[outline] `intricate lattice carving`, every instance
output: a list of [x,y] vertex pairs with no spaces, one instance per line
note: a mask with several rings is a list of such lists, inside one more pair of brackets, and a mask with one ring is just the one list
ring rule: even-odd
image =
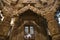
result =
[[[41,14],[41,15],[44,15],[44,17],[47,16],[46,18],[47,18],[47,21],[49,19],[49,21],[52,21],[52,20],[50,20],[52,16],[50,16],[48,15],[48,13],[52,15],[53,14],[54,15],[54,12],[55,12],[57,7],[58,7],[58,3],[59,3],[58,0],[35,0],[39,2],[33,3],[30,2],[30,3],[23,3],[23,0],[0,0],[0,8],[2,10],[3,14],[4,15],[5,19],[4,19],[4,22],[2,24],[0,24],[2,28],[0,29],[3,30],[2,33],[0,32],[2,35],[5,35],[6,37],[7,34],[11,25],[10,25],[11,17],[13,17],[15,15],[17,16],[17,15],[19,16],[21,13],[25,12],[25,11],[30,10],[36,13],[39,15]],[[49,28],[52,27],[55,30],[53,27],[55,27],[57,24],[54,24],[54,23],[56,23],[56,22],[53,22],[53,26],[50,26]],[[33,0],[30,1],[35,2]],[[52,32],[53,30],[51,32],[54,33]],[[54,25],[56,25],[54,26]],[[3,28],[3,27],[5,27]],[[48,16],[47,16],[48,15]],[[49,17],[48,16],[49,16]],[[49,24],[50,25],[50,24]],[[51,24],[52,25],[52,24]],[[57,28],[57,27],[56,27]],[[5,30],[6,29],[6,30]],[[57,29],[56,29],[57,30]],[[4,34],[3,34],[4,33]]]
[[50,11],[54,10],[57,6],[57,0],[40,0],[40,3],[35,5],[35,7],[36,7],[43,11]]

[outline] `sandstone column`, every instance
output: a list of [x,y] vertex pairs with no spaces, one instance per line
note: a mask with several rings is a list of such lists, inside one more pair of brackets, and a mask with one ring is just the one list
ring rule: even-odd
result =
[[45,16],[47,20],[48,24],[48,28],[51,34],[52,38],[52,40],[60,40],[60,33],[59,28],[57,22],[54,17],[54,13],[51,12],[50,14],[50,12],[45,15]]

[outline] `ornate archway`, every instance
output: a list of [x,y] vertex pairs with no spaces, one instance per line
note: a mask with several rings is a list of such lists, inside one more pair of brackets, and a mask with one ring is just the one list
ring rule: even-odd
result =
[[[51,33],[52,39],[55,40],[59,40],[60,34],[60,33],[57,22],[56,21],[54,18],[54,14],[56,10],[56,7],[57,9],[59,2],[60,4],[59,0],[48,0],[42,1],[44,0],[39,0],[39,1],[34,3],[34,2],[35,1],[30,0],[32,1],[30,2],[28,3],[29,0],[28,0],[24,3],[23,4],[23,0],[22,1],[20,0],[14,0],[16,1],[12,0],[14,1],[10,0],[6,1],[8,0],[0,0],[1,3],[0,4],[2,4],[1,7],[3,14],[5,18],[3,23],[2,23],[1,27],[4,27],[0,30],[4,30],[2,31],[4,32],[0,31],[0,34],[4,36],[8,36],[9,35],[7,35],[10,30],[9,31],[10,25],[11,17],[15,15],[19,16],[19,14],[21,14],[28,10],[30,10],[36,13],[37,14],[42,16],[47,20],[48,24],[48,28]],[[19,19],[17,16],[17,21]],[[20,24],[19,25],[15,25],[15,26],[19,26]],[[20,22],[15,23],[18,24]],[[32,4],[31,2],[32,2],[33,2]],[[26,4],[26,2],[27,2],[27,3]],[[12,13],[12,14],[11,15],[11,13]],[[39,21],[40,21],[40,20],[39,19]],[[23,22],[22,21],[22,23],[23,23]],[[4,37],[4,38],[5,38],[6,37]]]
[[[15,26],[11,34],[10,39],[11,40],[48,40],[48,36],[47,29],[48,25],[47,27],[47,22],[45,18],[40,15],[37,14],[30,10],[28,10],[18,16],[17,18],[19,19],[15,21]],[[25,32],[24,27],[27,26],[28,30],[26,28],[26,32],[27,31],[31,29],[30,28],[30,26],[34,26],[32,27],[36,30],[34,30],[34,34],[32,34],[31,35],[33,35],[33,37],[29,39],[24,39],[24,34],[25,36],[24,30]],[[30,31],[29,32],[28,34],[31,34],[30,33]],[[18,23],[19,23],[19,24],[18,25]],[[29,26],[29,27],[28,28],[28,26]],[[33,31],[33,30],[32,29],[32,31]],[[30,37],[30,36],[29,35],[29,37]],[[27,35],[27,34],[26,34],[26,35]]]

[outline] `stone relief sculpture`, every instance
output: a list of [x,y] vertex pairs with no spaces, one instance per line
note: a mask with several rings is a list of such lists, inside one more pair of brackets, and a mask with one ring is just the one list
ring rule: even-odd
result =
[[[2,17],[1,21],[3,22],[0,24],[1,30],[0,31],[3,30],[2,32],[2,34],[1,34],[1,32],[0,33],[1,35],[3,35],[3,39],[5,39],[4,35],[5,36],[7,37],[11,35],[14,28],[16,25],[19,25],[15,23],[17,21],[19,23],[18,21],[20,21],[19,20],[17,21],[18,18],[19,18],[19,15],[20,15],[26,11],[29,10],[33,11],[35,13],[44,17],[44,18],[46,18],[47,21],[48,23],[49,32],[51,32],[51,35],[53,40],[58,40],[60,36],[58,36],[59,34],[58,33],[60,32],[58,32],[58,28],[57,27],[58,25],[57,25],[57,22],[54,20],[54,15],[55,15],[56,9],[57,9],[60,3],[59,2],[59,0],[0,0],[0,9],[1,11],[0,11],[0,15]],[[1,14],[1,12],[3,12],[3,14]],[[52,28],[51,30],[50,28]],[[53,37],[52,35],[54,35]],[[22,19],[19,19],[22,20]],[[57,38],[56,35],[57,35]],[[18,17],[16,18],[16,17]],[[13,21],[13,20],[15,20]],[[54,25],[56,25],[54,26]],[[2,27],[4,27],[2,28]],[[14,18],[13,17],[14,17]],[[52,25],[53,24],[53,25]],[[8,35],[7,34],[8,34]],[[56,34],[56,35],[55,35]],[[58,35],[57,34],[58,34]]]

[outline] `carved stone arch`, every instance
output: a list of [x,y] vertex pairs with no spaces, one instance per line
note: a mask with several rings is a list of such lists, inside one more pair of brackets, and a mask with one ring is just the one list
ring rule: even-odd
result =
[[[41,31],[41,34],[36,34],[39,35],[41,36],[38,37],[38,36],[36,36],[36,40],[38,39],[37,38],[39,39],[37,40],[41,40],[39,37],[42,36],[40,37],[42,37],[42,40],[48,40],[46,39],[48,39],[48,35],[46,30],[47,26],[47,24],[46,20],[43,16],[39,15],[35,12],[29,9],[27,10],[26,10],[23,12],[17,15],[19,15],[18,18],[20,19],[17,20],[19,24],[18,24],[15,22],[17,24],[15,24],[15,27],[12,32],[11,35],[13,37],[12,35],[16,33],[13,32],[15,29],[17,33],[19,33],[17,29],[21,28],[21,26],[27,23],[29,23],[29,25],[31,25],[31,21],[35,26],[36,24],[39,29],[40,27],[43,28],[37,31]],[[16,26],[16,25],[20,25],[18,26]],[[14,39],[14,40],[18,40],[16,39]],[[20,35],[22,35],[21,33]],[[24,23],[24,21],[25,21],[25,22]],[[17,37],[18,37],[18,36],[17,35]],[[15,38],[15,37],[14,36],[14,38]],[[23,39],[22,38],[22,40],[23,40]],[[13,40],[13,39],[12,39],[12,40]]]
[[22,8],[15,13],[15,11],[13,15],[18,15],[23,13],[28,10],[30,10],[39,15],[44,16],[44,13],[43,15],[39,9],[32,6],[30,6],[30,3],[29,5]]
[[[18,17],[20,19],[22,18],[23,20],[21,22],[24,20],[23,18],[26,18],[26,15],[27,17],[33,16],[35,19],[34,20],[38,20],[38,21],[41,20],[40,22],[42,22],[42,21],[44,22],[45,21],[45,22],[47,22],[46,18],[40,14],[39,14],[29,9],[24,11],[24,12],[16,14],[18,15]],[[28,18],[31,19],[31,18]],[[43,21],[44,20],[44,21]],[[45,24],[46,24],[46,23]],[[46,25],[45,26],[46,26]]]

